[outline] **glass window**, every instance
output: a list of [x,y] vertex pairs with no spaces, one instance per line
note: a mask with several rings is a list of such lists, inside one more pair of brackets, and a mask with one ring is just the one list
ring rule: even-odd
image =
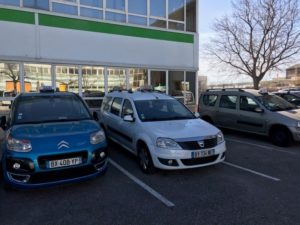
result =
[[110,12],[106,12],[106,20],[108,20],[120,22],[126,22],[126,18],[125,14],[116,13]]
[[186,31],[195,32],[196,32],[196,0],[186,0]]
[[43,64],[24,64],[25,72],[25,92],[39,92],[40,89],[44,86],[52,86],[51,67],[51,65]]
[[179,30],[184,31],[184,24],[183,23],[169,22],[169,24],[168,29]]
[[154,19],[150,19],[150,26],[164,28],[166,28],[166,21],[162,20]]
[[129,69],[128,72],[129,85],[129,89],[133,89],[131,90],[135,91],[140,87],[148,85],[148,81],[147,70],[145,69]]
[[125,99],[123,104],[122,111],[122,116],[121,116],[122,118],[127,115],[133,115],[133,109],[130,101],[126,99]]
[[145,25],[147,25],[147,18],[145,17],[135,16],[129,15],[128,18],[128,22],[132,24]]
[[83,5],[89,6],[102,8],[103,7],[103,3],[102,0],[80,0],[80,4]]
[[104,111],[108,112],[110,108],[112,101],[113,98],[111,97],[105,97],[103,100],[103,102],[101,106],[102,111]]
[[237,96],[222,95],[221,97],[219,106],[222,108],[235,109],[236,109]]
[[52,10],[55,12],[66,14],[77,15],[78,13],[77,6],[62,4],[54,2],[53,1]]
[[11,104],[11,102],[15,96],[19,93],[20,93],[21,88],[20,83],[20,77],[19,64],[9,63],[1,63],[0,61],[0,98],[6,98],[1,100],[0,99],[1,107],[0,114],[3,115],[7,115],[9,112],[9,107]]
[[122,98],[114,98],[111,108],[111,113],[116,115],[119,116],[121,108]]
[[84,17],[88,17],[92,18],[103,19],[103,14],[102,10],[100,10],[89,8],[81,7],[80,10],[80,15]]
[[147,0],[128,0],[128,12],[131,13],[145,15],[146,17],[147,13]]
[[114,90],[112,89],[115,88],[127,89],[126,84],[126,74],[124,69],[119,69],[109,68],[107,69],[108,75],[108,91]]
[[194,72],[186,72],[185,91],[186,89],[185,96],[186,94],[185,99],[186,100],[185,104],[193,104],[195,103],[196,89],[196,73]]
[[169,71],[169,92],[168,94],[174,97],[178,100],[184,103],[184,72],[182,71]]
[[[71,92],[78,93],[78,72],[78,68],[74,66],[57,66],[56,69],[56,88],[60,90],[58,91],[67,91]],[[61,69],[59,69],[59,67],[64,67]],[[63,73],[59,73],[60,70]]]
[[169,0],[168,3],[168,10],[169,16],[168,14],[169,19],[175,20],[184,21],[184,0]]
[[8,5],[19,6],[20,6],[20,0],[0,0],[0,4]]
[[49,0],[23,0],[23,6],[25,7],[34,8],[38,9],[49,10]]
[[274,95],[261,95],[263,96],[258,96],[255,98],[269,110],[272,111],[281,111],[295,109],[296,107],[296,106],[290,103],[278,96]]
[[176,120],[195,119],[195,117],[191,111],[190,111],[179,102],[176,100],[172,99],[168,100],[164,99],[160,99],[156,100],[138,100],[134,102],[137,110],[138,115],[141,121],[145,122],[150,121]]
[[166,0],[150,0],[150,16],[159,17],[167,18],[166,17]]
[[118,10],[125,11],[125,0],[106,0],[106,7],[110,9],[114,9]]
[[258,106],[259,107],[257,103],[251,98],[245,96],[241,96],[240,99],[240,110],[255,112],[255,110]]
[[203,97],[203,101],[204,105],[209,106],[215,106],[218,96],[213,94],[209,95],[204,95]]
[[150,73],[151,79],[151,84],[154,89],[155,90],[163,92],[166,92],[166,72],[164,71],[151,71],[151,75]]

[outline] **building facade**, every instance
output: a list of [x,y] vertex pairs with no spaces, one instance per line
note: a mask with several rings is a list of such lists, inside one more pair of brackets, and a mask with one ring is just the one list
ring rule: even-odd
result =
[[297,65],[294,65],[286,69],[286,79],[292,79],[299,78],[300,76],[300,64],[295,64]]
[[38,91],[43,86],[51,86],[62,91],[68,91],[77,93],[84,98],[91,108],[99,108],[104,95],[117,86],[123,88],[134,90],[143,85],[152,85],[155,89],[181,99],[186,104],[196,104],[184,96],[193,94],[194,100],[198,98],[198,84],[197,79],[199,47],[197,29],[198,5],[196,0],[42,0],[0,0],[0,100],[2,107],[7,106],[17,93]]

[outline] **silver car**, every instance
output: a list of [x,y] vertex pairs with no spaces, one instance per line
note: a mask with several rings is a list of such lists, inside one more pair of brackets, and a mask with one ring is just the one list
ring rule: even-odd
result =
[[284,147],[290,145],[292,141],[300,141],[300,110],[296,106],[277,96],[264,91],[260,91],[251,89],[210,89],[203,93],[202,93],[199,99],[199,111],[201,118],[217,126],[236,130],[249,132],[262,135],[269,136],[272,142],[276,145]]

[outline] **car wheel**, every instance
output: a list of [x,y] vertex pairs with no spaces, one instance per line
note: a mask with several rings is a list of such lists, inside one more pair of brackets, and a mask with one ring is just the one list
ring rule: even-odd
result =
[[138,155],[139,165],[142,171],[147,174],[153,174],[155,171],[155,167],[154,167],[152,159],[150,153],[148,149],[145,145],[142,145],[139,150]]
[[292,140],[292,139],[289,132],[286,128],[277,128],[273,130],[272,130],[270,134],[270,136],[272,143],[278,146],[282,147],[286,147],[290,145]]

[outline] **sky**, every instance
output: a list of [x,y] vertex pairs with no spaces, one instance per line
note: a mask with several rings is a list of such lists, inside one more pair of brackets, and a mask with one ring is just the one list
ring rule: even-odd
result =
[[[211,65],[206,57],[203,53],[205,48],[205,44],[209,42],[210,38],[214,36],[214,32],[212,30],[212,26],[215,20],[220,18],[225,15],[230,15],[232,12],[232,7],[231,0],[198,0],[200,5],[199,20],[200,18],[199,25],[199,43],[200,47],[199,52],[200,52],[199,61],[199,74],[201,75],[208,76],[208,84],[223,83],[242,82],[252,82],[251,78],[247,76],[239,77],[239,78],[235,75],[229,73],[225,74],[225,72],[216,67]],[[271,79],[280,76],[285,76],[285,68],[280,72],[274,72],[265,76],[265,79]]]

